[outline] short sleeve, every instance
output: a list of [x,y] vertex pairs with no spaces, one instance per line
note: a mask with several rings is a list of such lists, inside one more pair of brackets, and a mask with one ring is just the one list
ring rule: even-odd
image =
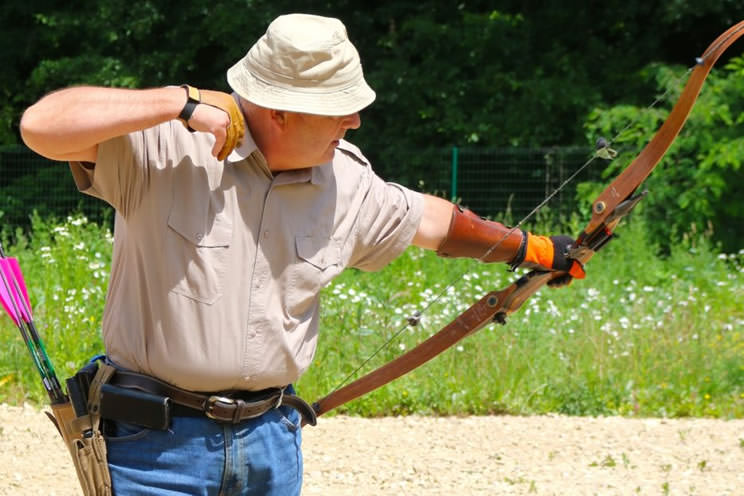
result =
[[418,228],[423,212],[423,195],[398,184],[385,182],[373,173],[372,178],[364,201],[361,206],[356,227],[356,245],[350,266],[367,271],[379,270],[401,254],[410,244]]
[[150,168],[162,163],[167,146],[164,146],[170,127],[170,123],[164,123],[159,126],[111,139],[98,145],[97,158],[95,164],[76,162],[70,162],[71,171],[77,187],[79,191],[107,202],[125,217],[139,204],[143,195],[147,188]]

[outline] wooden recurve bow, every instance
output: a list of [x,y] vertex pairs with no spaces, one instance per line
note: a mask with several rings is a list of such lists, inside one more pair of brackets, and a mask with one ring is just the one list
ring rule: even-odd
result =
[[[613,237],[613,231],[622,218],[645,196],[645,192],[634,193],[660,161],[682,128],[712,67],[728,47],[744,34],[744,20],[722,33],[696,60],[696,64],[680,97],[666,120],[656,134],[633,161],[611,182],[592,204],[592,216],[588,224],[578,236],[568,255],[584,265]],[[492,322],[505,323],[507,316],[518,310],[525,301],[546,284],[555,279],[566,276],[564,272],[531,271],[518,279],[505,289],[489,292],[442,329],[411,350],[356,380],[334,391],[312,404],[318,416],[380,387],[424,364],[464,338]]]

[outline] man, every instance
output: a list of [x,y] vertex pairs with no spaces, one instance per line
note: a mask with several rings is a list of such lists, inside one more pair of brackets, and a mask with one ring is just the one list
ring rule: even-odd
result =
[[[174,406],[168,430],[144,429],[135,422],[108,422],[108,460],[114,491],[119,494],[299,494],[302,475],[300,419],[291,386],[309,365],[315,352],[320,289],[349,265],[365,270],[379,270],[412,244],[450,256],[466,256],[581,275],[580,270],[565,254],[571,238],[533,236],[457,209],[451,202],[381,181],[358,149],[343,139],[346,132],[361,126],[359,111],[373,102],[376,93],[365,83],[359,57],[341,22],[335,19],[296,14],[276,18],[262,38],[226,74],[234,95],[179,86],[140,90],[83,87],[69,88],[47,95],[25,112],[20,127],[26,144],[45,157],[69,162],[79,190],[109,202],[116,210],[114,253],[103,324],[107,358],[118,369],[112,380],[133,372],[144,390],[171,396]],[[244,405],[259,405],[267,393],[279,399],[257,412]]]

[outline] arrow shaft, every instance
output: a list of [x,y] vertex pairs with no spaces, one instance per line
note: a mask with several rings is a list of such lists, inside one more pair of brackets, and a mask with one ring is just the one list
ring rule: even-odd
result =
[[6,258],[0,246],[0,279],[2,283],[0,287],[0,298],[7,312],[16,325],[36,367],[41,377],[43,385],[53,405],[65,401],[65,395],[44,345],[31,317],[31,308],[22,274],[16,259]]

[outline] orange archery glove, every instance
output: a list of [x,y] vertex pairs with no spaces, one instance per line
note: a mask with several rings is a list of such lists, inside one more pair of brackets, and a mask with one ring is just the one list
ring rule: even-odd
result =
[[541,270],[567,272],[566,276],[560,276],[547,283],[552,286],[562,286],[570,283],[573,278],[581,279],[585,278],[585,270],[579,261],[568,257],[568,253],[574,242],[573,238],[564,235],[552,236],[540,236],[524,231],[524,240],[518,254],[511,263],[512,268],[525,268]]

